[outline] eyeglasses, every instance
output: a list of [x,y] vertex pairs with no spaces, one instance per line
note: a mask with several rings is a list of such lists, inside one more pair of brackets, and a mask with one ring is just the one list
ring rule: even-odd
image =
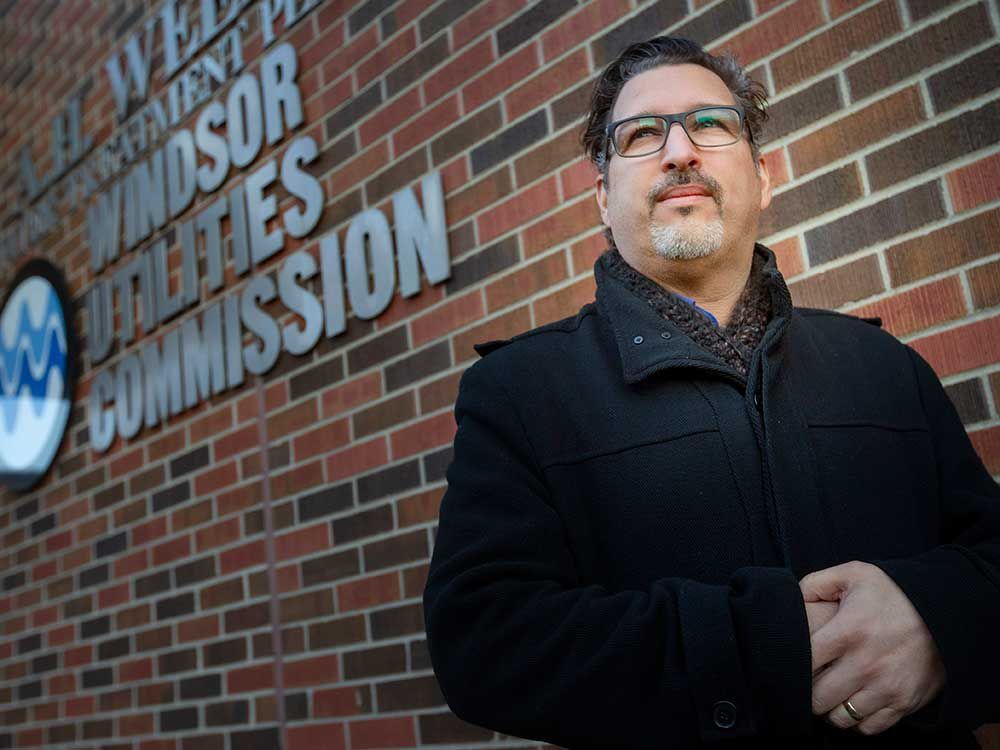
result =
[[606,136],[619,156],[632,158],[646,156],[657,152],[665,146],[672,123],[679,123],[693,144],[700,147],[717,147],[730,145],[741,139],[744,123],[744,114],[740,108],[727,106],[702,108],[682,113],[658,115],[641,115],[613,122],[606,127]]

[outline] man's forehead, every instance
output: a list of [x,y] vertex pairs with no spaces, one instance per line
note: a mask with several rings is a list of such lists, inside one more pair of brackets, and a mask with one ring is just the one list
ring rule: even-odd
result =
[[627,81],[619,92],[612,114],[613,121],[638,114],[655,113],[671,113],[720,104],[735,104],[735,99],[723,80],[711,70],[699,65],[686,63],[659,66],[639,74]]

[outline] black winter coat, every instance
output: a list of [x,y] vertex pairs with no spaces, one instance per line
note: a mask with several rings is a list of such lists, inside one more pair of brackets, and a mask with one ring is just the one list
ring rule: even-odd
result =
[[[458,717],[510,734],[573,748],[671,748],[976,747],[971,728],[1000,718],[1000,490],[983,467],[934,372],[917,354],[875,325],[833,312],[794,308],[769,250],[765,273],[775,312],[745,379],[663,319],[596,262],[597,298],[575,316],[505,341],[477,347],[484,356],[464,374],[456,407],[457,435],[424,602],[430,655],[444,695]],[[947,686],[934,702],[885,733],[870,738],[833,728],[811,715],[811,647],[799,581],[804,574],[852,560],[876,563],[903,589],[931,631],[947,669]]]

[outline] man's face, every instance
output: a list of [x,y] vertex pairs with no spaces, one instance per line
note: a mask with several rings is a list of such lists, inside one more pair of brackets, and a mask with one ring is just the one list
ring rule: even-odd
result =
[[[756,236],[759,213],[771,202],[770,180],[762,159],[755,165],[746,135],[732,145],[706,148],[695,146],[678,123],[674,123],[663,150],[647,156],[626,158],[610,152],[607,177],[597,176],[597,199],[604,223],[610,227],[624,259],[641,268],[657,257],[673,260],[703,257],[722,250],[751,252]],[[627,81],[621,90],[610,119],[614,121],[641,114],[668,114],[684,112],[707,106],[736,104],[734,98],[721,78],[700,65],[664,65],[642,73]],[[703,189],[706,195],[670,196],[667,192],[682,186]]]

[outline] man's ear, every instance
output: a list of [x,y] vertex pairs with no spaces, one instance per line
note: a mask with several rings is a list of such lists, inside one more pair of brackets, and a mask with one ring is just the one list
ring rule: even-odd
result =
[[602,221],[606,226],[608,225],[607,208],[607,190],[606,179],[603,173],[598,171],[595,181],[595,196],[601,215]]
[[758,159],[758,172],[761,188],[761,195],[760,210],[763,211],[769,206],[772,196],[772,185],[771,180],[766,162],[762,155]]

